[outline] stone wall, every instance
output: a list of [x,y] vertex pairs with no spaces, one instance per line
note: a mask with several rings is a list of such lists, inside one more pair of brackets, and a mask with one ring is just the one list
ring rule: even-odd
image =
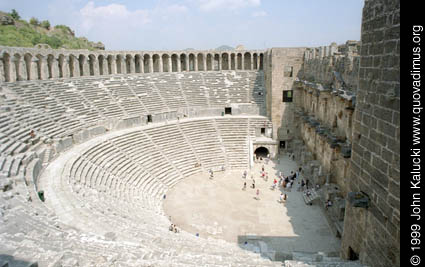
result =
[[351,167],[351,176],[349,180],[349,189],[354,192],[363,191],[370,199],[368,208],[355,207],[347,201],[342,242],[342,255],[346,258],[357,254],[362,262],[371,266],[400,266],[400,112],[400,69],[399,64],[400,42],[400,0],[366,0],[363,12],[361,42],[359,78],[359,86],[357,92],[357,103],[354,115],[353,132],[353,145]]
[[294,137],[294,102],[283,102],[283,92],[293,90],[293,84],[302,65],[304,53],[306,48],[273,48],[268,50],[267,51],[265,57],[265,65],[264,69],[265,73],[266,98],[267,108],[267,115],[273,123],[273,139],[286,142],[288,148],[291,148],[291,141]]
[[326,87],[330,87],[336,89],[342,89],[350,91],[356,91],[358,80],[359,58],[358,54],[360,47],[360,42],[354,41],[347,41],[346,43],[338,46],[335,42],[329,46],[325,46],[314,48],[309,48],[305,51],[303,69],[298,73],[298,77],[303,80],[319,83]]
[[262,70],[264,50],[244,50],[222,51],[209,50],[203,51],[109,51],[67,50],[40,49],[28,48],[4,47],[0,46],[0,81],[11,82],[25,80],[44,80],[54,78],[63,78],[120,74],[163,72],[200,71],[241,70]]

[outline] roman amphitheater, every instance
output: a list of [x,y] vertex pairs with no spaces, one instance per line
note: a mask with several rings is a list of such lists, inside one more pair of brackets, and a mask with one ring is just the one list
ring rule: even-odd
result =
[[[0,47],[0,266],[307,266],[400,266],[400,166],[399,1],[366,0],[363,11],[361,40],[312,48],[271,48],[266,50],[198,51],[97,51]],[[281,171],[285,177],[298,172],[292,188],[272,187]],[[309,189],[301,189],[300,182],[309,180]],[[260,176],[262,167],[267,172],[268,180]],[[178,232],[168,230],[171,224],[176,224]],[[286,194],[287,200],[279,201],[281,193]]]

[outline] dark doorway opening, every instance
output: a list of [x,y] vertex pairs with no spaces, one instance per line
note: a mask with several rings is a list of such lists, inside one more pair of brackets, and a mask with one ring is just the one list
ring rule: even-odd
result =
[[269,150],[267,148],[263,147],[260,147],[256,149],[254,153],[257,156],[255,157],[259,157],[266,158],[269,153]]
[[152,115],[147,115],[147,122],[150,123],[152,122]]
[[350,247],[349,246],[349,251],[348,255],[349,253],[348,257],[349,255],[349,260],[356,261],[354,260],[359,260],[359,256],[358,253],[357,253]]
[[284,141],[280,141],[279,147],[281,148],[279,149],[285,149],[286,147],[286,142]]
[[225,114],[227,115],[231,115],[232,113],[232,108],[230,107],[225,107]]
[[265,128],[261,128],[261,135],[265,135]]

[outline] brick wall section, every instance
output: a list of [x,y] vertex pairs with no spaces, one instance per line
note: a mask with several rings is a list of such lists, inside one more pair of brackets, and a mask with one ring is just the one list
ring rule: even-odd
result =
[[366,0],[363,12],[361,42],[359,78],[359,87],[357,93],[357,103],[354,115],[353,143],[351,169],[351,178],[349,184],[350,191],[364,191],[371,197],[370,209],[355,208],[347,204],[342,245],[342,256],[348,258],[349,247],[359,254],[361,262],[373,266],[400,266],[400,191],[400,74],[399,62],[400,40],[399,28],[400,0]]

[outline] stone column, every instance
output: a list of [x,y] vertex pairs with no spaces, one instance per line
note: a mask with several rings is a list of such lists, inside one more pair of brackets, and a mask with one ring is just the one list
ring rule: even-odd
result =
[[244,70],[245,70],[244,58],[244,54],[242,54],[241,61],[241,66],[242,64],[241,69]]
[[190,63],[189,58],[189,57],[187,54],[185,58],[186,64],[186,71],[189,71],[190,70],[189,61]]
[[81,76],[80,69],[79,61],[77,57],[73,57],[73,77],[79,77]]
[[222,58],[220,54],[219,53],[218,62],[218,70],[221,71],[222,69]]
[[89,66],[88,57],[85,57],[83,63],[83,75],[86,76],[90,76],[90,70]]
[[251,58],[250,62],[251,62],[250,68],[252,71],[254,66],[253,61],[253,54],[250,54],[250,60]]
[[181,72],[181,66],[180,55],[178,55],[177,58],[177,72]]
[[136,73],[135,68],[135,57],[132,57],[130,60],[130,73],[132,74]]
[[4,59],[0,58],[0,82],[5,82],[6,80],[4,69],[4,65],[3,60]]
[[53,58],[52,63],[52,78],[59,78],[60,74],[59,69],[60,65],[59,67],[59,59]]
[[153,60],[152,55],[149,59],[149,73],[153,73]]
[[140,67],[140,72],[143,73],[144,73],[144,59],[143,54],[139,55],[141,56],[139,61]]
[[163,65],[163,59],[161,55],[158,60],[159,60],[159,72],[162,73],[163,71],[163,67],[164,63]]
[[93,75],[95,76],[99,76],[100,74],[99,67],[99,63],[96,57],[94,57],[92,61],[93,67]]
[[170,55],[168,58],[168,68],[169,72],[172,72],[172,60]]
[[[117,74],[116,61],[116,57],[115,55],[111,55],[111,75],[113,75]],[[109,65],[109,62],[108,63]]]
[[65,58],[63,62],[62,70],[63,78],[69,78],[70,76],[70,63],[69,58]]
[[194,71],[198,71],[198,61],[197,54],[194,58]]
[[45,56],[39,58],[40,64],[40,79],[43,80],[47,80],[49,77],[48,67],[47,60]]
[[21,64],[20,60],[21,61],[19,57],[13,56],[11,62],[11,68],[10,66],[11,74],[11,81],[18,81],[22,80],[22,76],[20,72],[20,70],[23,68],[19,65]]
[[260,70],[260,57],[261,56],[257,55],[257,70]]
[[203,63],[204,71],[207,71],[207,61],[206,54],[203,54]]

